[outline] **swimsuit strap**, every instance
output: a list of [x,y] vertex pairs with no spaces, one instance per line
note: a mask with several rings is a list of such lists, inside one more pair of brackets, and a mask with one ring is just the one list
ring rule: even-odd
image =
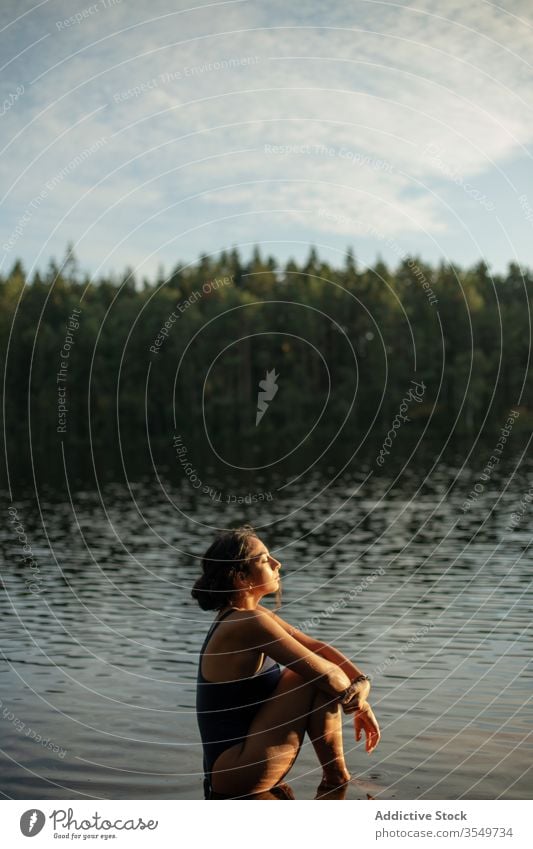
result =
[[210,635],[213,633],[216,628],[227,616],[233,612],[234,612],[235,608],[232,607],[228,610],[221,616],[213,622],[211,627],[210,630]]
[[233,612],[236,608],[230,607],[223,615],[216,620],[214,624],[217,624],[222,621],[228,615]]
[[230,609],[217,619],[213,622],[207,634],[202,647],[200,654],[200,658],[202,658],[205,649],[209,640],[214,632],[218,626],[228,615],[234,611],[234,608],[230,608]]

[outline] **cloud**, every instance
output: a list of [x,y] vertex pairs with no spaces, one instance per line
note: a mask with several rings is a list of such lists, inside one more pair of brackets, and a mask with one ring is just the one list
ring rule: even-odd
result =
[[[69,204],[79,203],[69,220],[77,233],[82,219],[90,227],[97,255],[99,240],[115,229],[117,240],[135,229],[135,246],[153,244],[154,228],[147,220],[170,205],[173,211],[157,218],[157,233],[161,243],[212,218],[226,219],[217,230],[220,242],[260,237],[282,217],[288,225],[344,237],[364,232],[369,223],[385,236],[439,234],[451,226],[441,201],[450,202],[452,188],[441,165],[469,180],[496,172],[533,142],[533,130],[527,106],[532,72],[527,60],[531,34],[531,10],[526,2],[511,2],[505,10],[485,3],[466,4],[450,0],[437,6],[430,0],[404,5],[335,3],[327,8],[313,1],[297,9],[277,1],[212,4],[185,12],[188,4],[122,2],[102,7],[96,12],[60,31],[56,24],[74,14],[71,3],[46,4],[13,26],[18,49],[46,35],[36,48],[11,64],[10,85],[24,79],[26,93],[4,119],[8,139],[20,134],[0,161],[0,174],[8,187],[18,179],[3,208],[2,234],[45,182],[99,137],[107,140],[49,199],[50,217],[27,230],[34,245],[45,242],[53,223],[69,212]],[[334,218],[318,214],[324,208],[336,213]],[[273,146],[286,147],[287,153],[272,153]],[[427,153],[438,145],[439,160]]]

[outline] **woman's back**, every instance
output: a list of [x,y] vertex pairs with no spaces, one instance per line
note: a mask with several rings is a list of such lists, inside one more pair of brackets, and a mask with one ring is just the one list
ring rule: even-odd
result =
[[[242,617],[247,615],[245,611],[230,609],[213,622],[205,640],[201,652],[200,669],[202,678],[206,681],[217,683],[233,681],[250,677],[259,672],[263,666],[265,659],[264,653],[255,649],[243,645],[240,626]],[[219,626],[224,620],[224,626]],[[231,613],[235,614],[229,619]]]
[[[215,641],[214,637],[224,619],[234,611],[230,609],[212,624],[201,649],[198,668],[196,709],[198,724],[204,751],[204,769],[208,777],[216,757],[228,748],[244,741],[250,724],[260,706],[272,693],[279,681],[281,670],[279,664],[265,656],[263,662],[249,676],[230,677],[231,665],[226,663],[226,655],[219,651],[224,640]],[[245,649],[234,654],[243,656],[233,666],[242,666],[251,660],[257,665],[257,658],[254,659],[252,651]],[[204,652],[208,646],[211,651],[209,669],[204,668]],[[212,680],[207,674],[216,672],[223,680]]]

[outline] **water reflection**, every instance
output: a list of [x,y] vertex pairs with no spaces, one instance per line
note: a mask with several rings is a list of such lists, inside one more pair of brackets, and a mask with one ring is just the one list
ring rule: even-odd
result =
[[[318,638],[335,643],[373,676],[373,700],[384,738],[368,760],[348,723],[345,728],[346,759],[353,776],[346,798],[526,798],[529,794],[527,771],[531,761],[530,717],[524,707],[531,694],[530,515],[511,534],[504,531],[510,514],[526,490],[527,464],[509,480],[493,475],[490,489],[466,514],[460,509],[472,480],[450,486],[456,470],[440,465],[429,482],[411,470],[393,488],[361,467],[318,496],[325,483],[317,474],[271,502],[239,510],[232,504],[203,505],[187,487],[162,478],[163,490],[149,481],[72,492],[72,504],[50,493],[38,505],[29,495],[14,503],[39,569],[37,588],[30,590],[28,566],[8,521],[1,527],[2,587],[0,594],[2,665],[0,670],[3,792],[17,798],[202,798],[201,749],[193,711],[198,650],[211,621],[189,598],[200,556],[211,539],[210,521],[225,527],[247,520],[263,528],[261,533],[285,568],[282,616]],[[297,798],[313,798],[320,776],[310,744],[305,744],[289,778]]]
[[[243,797],[235,797],[244,800],[251,800],[255,801],[264,800],[295,800],[296,798],[292,787],[288,783],[282,782],[267,791]],[[225,798],[216,795],[212,798]]]

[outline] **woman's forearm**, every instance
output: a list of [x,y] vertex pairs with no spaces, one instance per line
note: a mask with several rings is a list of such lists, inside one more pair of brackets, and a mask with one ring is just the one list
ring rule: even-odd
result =
[[351,680],[363,674],[362,670],[353,663],[334,647],[328,644],[320,642],[316,642],[318,647],[314,648],[315,653],[327,660],[335,664],[341,668]]

